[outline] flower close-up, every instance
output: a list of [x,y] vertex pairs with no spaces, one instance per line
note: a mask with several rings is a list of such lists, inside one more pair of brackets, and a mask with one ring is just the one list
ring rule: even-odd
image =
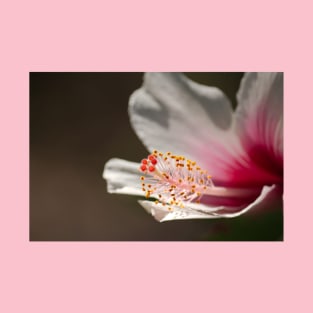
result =
[[271,201],[281,200],[283,195],[283,73],[265,72],[259,73],[254,72],[243,75],[237,95],[237,105],[235,109],[226,95],[219,88],[202,85],[191,80],[181,73],[145,73],[143,81],[143,85],[130,96],[129,105],[129,116],[132,127],[149,152],[138,162],[132,162],[116,158],[109,160],[105,165],[103,177],[107,180],[107,192],[140,196],[139,202],[158,222],[181,219],[230,218],[237,217],[249,211],[257,213],[267,209]]

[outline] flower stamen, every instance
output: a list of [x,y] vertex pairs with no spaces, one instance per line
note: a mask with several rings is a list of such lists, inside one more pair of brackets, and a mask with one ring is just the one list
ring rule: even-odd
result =
[[199,203],[206,190],[214,187],[211,177],[208,175],[207,171],[202,170],[194,161],[187,159],[183,156],[174,155],[170,151],[164,154],[155,150],[146,159],[141,160],[140,171],[146,175],[141,177],[142,187],[146,193],[147,199],[151,196],[157,198],[156,203],[175,205],[181,208],[184,208],[184,203],[194,201]]

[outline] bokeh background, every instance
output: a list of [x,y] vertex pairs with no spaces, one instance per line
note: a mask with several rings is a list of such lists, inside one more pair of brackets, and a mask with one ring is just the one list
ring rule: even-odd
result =
[[[133,196],[110,194],[106,193],[106,183],[102,178],[104,163],[113,157],[117,157],[137,162],[147,155],[147,151],[136,136],[130,125],[127,112],[128,100],[132,92],[141,86],[143,74],[139,73],[30,73],[30,241],[139,241],[154,240],[158,241],[219,240],[283,240],[283,212],[274,208],[260,215],[247,214],[239,218],[223,220],[193,220],[158,223],[137,203],[138,198]],[[193,80],[222,89],[236,107],[236,95],[243,73],[185,73]]]

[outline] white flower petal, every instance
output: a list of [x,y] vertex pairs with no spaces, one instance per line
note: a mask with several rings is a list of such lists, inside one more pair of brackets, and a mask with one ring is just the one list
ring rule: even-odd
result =
[[109,193],[114,193],[136,195],[145,195],[141,189],[141,183],[140,178],[141,174],[139,168],[140,164],[120,159],[115,158],[108,161],[105,165],[103,174],[103,178],[107,180],[107,189]]
[[[184,208],[159,204],[152,201],[144,200],[138,202],[159,221],[165,221],[178,219],[227,218],[235,217],[262,206],[275,190],[275,185],[268,187],[269,184],[282,184],[282,173],[273,171],[282,159],[283,142],[282,141],[283,129],[282,108],[283,104],[282,73],[250,73],[243,78],[238,96],[238,106],[234,123],[232,119],[232,111],[229,101],[221,91],[213,87],[202,86],[189,80],[183,75],[175,73],[147,73],[145,77],[143,86],[130,97],[129,110],[131,123],[139,137],[150,151],[156,149],[163,152],[170,151],[177,155],[183,155],[195,161],[212,176],[216,186],[249,188],[255,186],[264,186],[258,197],[248,205],[240,205],[249,201],[233,203],[221,202],[224,206],[209,206],[205,204],[186,203]],[[144,196],[141,186],[139,164],[118,159],[112,159],[106,164],[103,176],[107,181],[109,192],[139,195]],[[270,162],[273,154],[277,160]]]
[[206,115],[205,118],[209,117],[210,122],[214,123],[217,128],[226,129],[231,125],[232,115],[232,108],[229,101],[222,91],[217,88],[199,84],[189,79],[181,73],[146,73],[144,77],[144,89],[157,100],[166,106],[175,107],[179,110],[184,110],[185,114],[190,115],[188,114],[199,116]]
[[246,206],[242,207],[232,208],[222,206],[214,207],[210,207],[206,205],[193,203],[185,204],[185,208],[181,208],[172,206],[170,212],[168,204],[164,206],[160,203],[156,204],[155,202],[146,200],[140,200],[139,202],[146,210],[149,213],[157,220],[161,222],[173,220],[194,219],[203,219],[226,218],[231,218],[239,216],[247,212],[252,209],[254,209],[268,200],[275,192],[276,185],[271,186],[264,186],[259,196],[255,200],[255,201]]
[[[259,150],[253,154],[260,155],[260,149],[266,150],[267,154],[274,157],[276,162],[282,165],[283,153],[283,73],[279,72],[259,73],[247,73],[242,80],[237,96],[238,100],[238,106],[236,112],[235,124],[242,140],[242,143],[247,151],[249,151],[256,146]],[[267,157],[264,154],[263,159]]]
[[138,90],[131,96],[129,106],[129,112],[132,125],[136,133],[149,150],[157,149],[163,151],[170,151],[176,154],[182,154],[188,157],[194,156],[193,151],[207,143],[208,145],[210,138],[214,139],[219,138],[230,129],[232,122],[232,111],[230,103],[226,96],[218,88],[201,85],[191,81],[181,74],[177,73],[147,73],[144,79],[144,83],[142,88]]
[[246,114],[253,114],[254,111],[259,109],[259,107],[264,108],[264,110],[278,119],[281,117],[283,109],[283,72],[251,72],[245,74],[241,82],[239,90],[237,94],[238,104],[237,111],[245,111]]

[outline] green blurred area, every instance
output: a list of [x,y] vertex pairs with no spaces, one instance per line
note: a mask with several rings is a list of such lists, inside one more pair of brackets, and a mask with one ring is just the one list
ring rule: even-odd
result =
[[[177,221],[158,223],[137,203],[137,197],[122,195],[114,195],[106,193],[106,183],[102,178],[104,164],[111,158],[116,157],[137,162],[147,155],[147,151],[132,130],[127,113],[128,99],[132,92],[141,86],[143,73],[30,73],[30,240],[37,241],[134,241],[150,241],[227,240],[283,240],[283,218],[282,211],[274,208],[261,214],[248,214],[234,219]],[[236,107],[236,95],[243,73],[186,73],[191,78],[206,85],[220,87]]]
[[212,224],[210,233],[202,238],[203,240],[218,241],[283,241],[283,213],[281,208],[273,208],[272,206],[271,211],[256,216],[246,215],[231,219],[219,220]]

